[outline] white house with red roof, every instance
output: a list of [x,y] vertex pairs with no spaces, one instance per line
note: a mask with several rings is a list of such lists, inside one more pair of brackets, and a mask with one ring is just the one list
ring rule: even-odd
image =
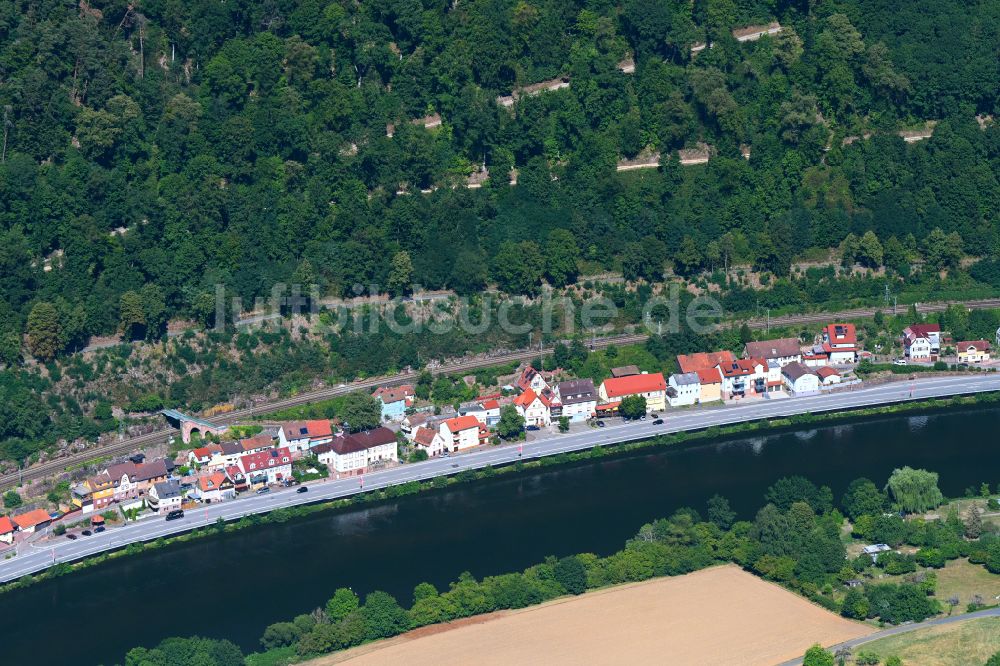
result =
[[941,338],[940,325],[927,323],[910,324],[903,331],[902,340],[905,358],[915,361],[935,361],[940,353]]
[[190,464],[194,464],[203,465],[209,463],[213,456],[222,452],[222,448],[219,444],[211,443],[203,447],[196,448],[190,451],[188,455],[188,460]]
[[0,516],[0,542],[11,544],[14,539],[14,534],[16,530],[16,527],[9,517],[5,516]]
[[291,453],[298,453],[308,451],[311,447],[330,442],[333,436],[331,423],[329,419],[321,419],[317,420],[297,421],[283,423],[279,429],[279,446],[287,448]]
[[722,363],[716,366],[720,373],[722,380],[722,398],[728,400],[735,399],[766,392],[767,362],[761,359],[736,359],[730,362]]
[[522,392],[526,391],[530,389],[538,393],[549,387],[541,373],[533,367],[529,365],[524,369],[516,382],[516,387]]
[[419,427],[414,430],[412,440],[414,445],[425,451],[429,457],[435,457],[441,454],[445,449],[445,440],[440,431],[427,427]]
[[819,384],[822,386],[830,386],[835,384],[839,384],[842,380],[840,373],[835,368],[828,366],[816,368],[813,370],[819,379]]
[[397,440],[395,433],[384,427],[378,427],[369,431],[336,436],[329,442],[314,449],[320,462],[326,465],[339,475],[353,475],[363,473],[374,466],[381,466],[398,460]]
[[620,401],[625,397],[635,395],[645,397],[647,411],[654,411],[666,409],[666,393],[667,383],[662,373],[641,373],[643,374],[614,378],[608,378],[599,386],[599,396],[602,403],[606,404]]
[[543,393],[536,393],[533,389],[529,388],[515,398],[513,403],[517,411],[525,420],[525,425],[542,427],[551,424],[551,410],[555,400],[547,394],[552,393],[543,389]]
[[239,467],[246,477],[250,486],[256,485],[273,484],[292,478],[292,454],[287,446],[242,456],[239,462]]
[[52,518],[45,510],[38,508],[19,515],[13,516],[12,520],[17,527],[19,531],[26,533],[32,533],[42,529],[50,524]]
[[826,326],[823,330],[823,351],[828,357],[828,363],[834,365],[853,364],[857,361],[858,343],[855,324],[846,323],[834,323]]
[[439,427],[439,432],[444,440],[446,451],[455,452],[487,443],[489,435],[488,429],[473,416],[460,416],[443,421]]
[[499,401],[495,398],[491,398],[480,401],[480,403],[485,413],[486,425],[490,427],[498,423],[500,419],[501,409]]

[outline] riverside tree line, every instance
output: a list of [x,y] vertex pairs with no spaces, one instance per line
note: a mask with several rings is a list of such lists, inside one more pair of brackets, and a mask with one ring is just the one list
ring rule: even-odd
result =
[[[724,497],[712,496],[703,512],[682,507],[668,518],[643,525],[623,549],[605,558],[592,554],[552,557],[521,572],[476,578],[466,571],[442,591],[427,581],[416,585],[408,608],[387,592],[373,591],[361,597],[349,588],[338,588],[323,608],[266,627],[259,644],[268,663],[288,663],[396,635],[411,629],[498,610],[523,608],[565,595],[575,595],[606,586],[688,573],[719,563],[733,562],[756,574],[779,583],[844,616],[861,620],[874,619],[891,624],[922,620],[942,612],[945,607],[935,598],[936,570],[948,560],[963,557],[985,566],[991,573],[1000,574],[1000,535],[992,524],[983,522],[977,508],[963,518],[952,512],[939,521],[905,520],[902,515],[925,512],[944,503],[935,472],[901,467],[893,472],[884,488],[865,478],[853,480],[836,506],[831,490],[799,476],[780,479],[766,491],[766,503],[752,520],[741,520]],[[136,648],[128,653],[126,665],[173,666],[197,652],[206,664],[240,664],[244,658],[238,647],[226,641],[172,638],[153,648]],[[885,551],[873,562],[868,554],[849,558],[839,533],[848,520],[856,537],[897,547],[904,544],[918,548],[914,556]],[[896,583],[878,583],[874,577],[881,573],[898,576]],[[845,582],[862,580],[862,585],[845,588]],[[981,600],[970,602],[970,611],[982,606]]]

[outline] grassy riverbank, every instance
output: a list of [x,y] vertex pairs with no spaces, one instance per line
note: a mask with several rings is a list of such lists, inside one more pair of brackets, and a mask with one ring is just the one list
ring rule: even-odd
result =
[[280,508],[265,514],[255,514],[228,523],[222,521],[181,534],[142,543],[135,543],[119,549],[98,554],[73,563],[59,563],[40,573],[23,577],[0,586],[0,593],[13,590],[122,557],[162,548],[174,543],[181,543],[269,523],[280,523],[330,510],[340,510],[415,494],[502,475],[597,459],[666,446],[684,445],[760,432],[769,433],[868,418],[916,412],[923,413],[945,409],[964,408],[1000,403],[1000,393],[994,392],[968,397],[927,400],[823,414],[803,414],[785,418],[757,421],[660,436],[651,439],[606,446],[599,446],[583,451],[553,455],[534,460],[522,461],[503,466],[464,471],[450,477],[439,477],[424,482],[413,481],[355,495],[351,497],[286,508]]

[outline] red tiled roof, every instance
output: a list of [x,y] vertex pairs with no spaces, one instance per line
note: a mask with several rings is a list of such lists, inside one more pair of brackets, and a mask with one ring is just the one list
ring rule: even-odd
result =
[[221,472],[216,472],[206,476],[199,477],[199,486],[202,491],[209,491],[218,489],[226,479],[226,475]]
[[857,343],[856,328],[854,324],[845,323],[841,324],[830,324],[823,329],[828,343],[832,345],[837,344],[853,345]]
[[739,359],[727,364],[720,364],[718,366],[724,377],[734,377],[750,375],[756,371],[756,367],[767,364],[757,359]]
[[528,388],[514,399],[514,404],[523,408],[528,408],[538,397],[534,391],[530,388]]
[[732,353],[726,350],[708,353],[700,352],[688,355],[678,355],[677,358],[680,369],[682,373],[696,372],[701,369],[707,369],[723,363],[731,362],[735,359]]
[[466,415],[445,420],[444,424],[450,432],[455,433],[469,429],[474,427],[478,428],[480,424],[477,418],[471,415]]
[[267,448],[273,445],[273,439],[267,435],[260,434],[252,437],[240,440],[240,443],[244,451],[249,451],[261,448]]
[[822,379],[833,376],[840,376],[840,373],[835,369],[831,367],[827,366],[823,366],[815,369],[815,373]]
[[287,464],[291,464],[291,454],[287,447],[264,451],[245,455],[240,458],[240,467],[245,473],[258,472],[267,469]]
[[35,509],[33,510],[13,517],[13,520],[21,530],[26,529],[51,521],[51,517],[44,509]]
[[193,450],[192,453],[196,459],[210,458],[213,452],[207,447],[200,447]]
[[745,346],[745,357],[752,357],[770,359],[785,357],[796,356],[801,354],[800,344],[798,338],[783,338],[756,342],[748,342]]
[[318,420],[294,421],[282,424],[282,429],[287,440],[314,439],[327,438],[332,435],[332,427],[329,419],[322,419]]
[[15,527],[13,523],[9,517],[5,516],[0,516],[0,534],[7,534],[14,531]]
[[422,427],[417,429],[414,435],[414,440],[417,444],[428,447],[432,445],[435,437],[438,435],[438,432],[429,428],[424,428]]
[[929,334],[934,333],[940,333],[940,324],[922,323],[912,324],[907,327],[910,331],[918,337],[929,337]]
[[966,351],[973,348],[981,352],[985,352],[990,350],[990,344],[987,340],[982,340],[968,341],[961,341],[956,344],[956,348],[960,351]]
[[660,391],[666,390],[666,382],[661,372],[606,379],[604,383],[606,393],[608,398],[621,397],[641,393]]
[[495,399],[491,399],[485,401],[481,403],[482,407],[487,410],[492,410],[499,409],[499,402]]
[[718,369],[713,367],[711,368],[700,369],[696,371],[700,384],[716,384],[721,383],[721,375]]
[[609,411],[615,409],[619,407],[622,401],[615,401],[607,403],[603,404],[596,405],[596,411]]
[[389,404],[405,400],[413,396],[414,392],[412,385],[402,385],[397,387],[380,387],[373,392],[372,396],[381,400],[382,404]]

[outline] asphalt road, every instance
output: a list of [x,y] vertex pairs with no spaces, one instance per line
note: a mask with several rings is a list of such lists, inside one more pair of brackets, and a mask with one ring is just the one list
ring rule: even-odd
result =
[[[99,458],[133,453],[146,445],[161,443],[177,431],[168,428],[91,448],[86,451],[38,464],[21,471],[0,475],[0,492],[24,482],[62,473],[71,466],[84,464]],[[306,392],[291,397],[272,400],[258,405],[207,418],[211,423],[228,424],[251,418],[257,414],[315,402],[353,391],[400,384],[416,377],[415,372],[404,372]],[[745,322],[751,329],[768,329],[772,326],[803,325],[830,321],[855,319],[873,316],[876,308],[862,308],[831,313],[815,313],[788,315],[765,319],[750,319]],[[453,359],[429,370],[435,374],[443,373],[458,374],[484,367],[537,358],[539,354],[552,354],[552,347],[541,349],[521,350],[473,360]],[[599,338],[593,343],[594,348],[643,343],[649,336],[644,333],[634,333]],[[960,303],[969,309],[1000,308],[1000,299],[975,300]],[[917,312],[926,313],[944,311],[951,302],[917,304]]]
[[[862,637],[831,646],[827,650],[835,654],[839,650],[843,648],[854,648],[882,638],[932,627],[987,617],[1000,617],[1000,608],[991,608],[975,612],[930,619],[923,622],[896,626]],[[804,658],[798,658],[784,662],[778,666],[801,666]]]
[[920,379],[816,396],[759,401],[711,408],[669,410],[663,415],[666,423],[654,426],[652,419],[563,434],[553,434],[531,442],[486,448],[444,458],[439,458],[345,479],[320,482],[309,485],[309,491],[301,494],[292,489],[284,489],[263,495],[252,494],[227,502],[208,505],[187,512],[183,518],[169,522],[158,516],[73,541],[61,537],[36,544],[23,544],[19,556],[0,562],[0,583],[45,569],[56,562],[67,562],[139,541],[147,541],[214,523],[220,518],[229,521],[254,513],[264,513],[278,508],[343,497],[402,483],[515,462],[519,456],[529,459],[649,438],[655,435],[807,413],[817,413],[925,399],[1000,390],[1000,372]]

